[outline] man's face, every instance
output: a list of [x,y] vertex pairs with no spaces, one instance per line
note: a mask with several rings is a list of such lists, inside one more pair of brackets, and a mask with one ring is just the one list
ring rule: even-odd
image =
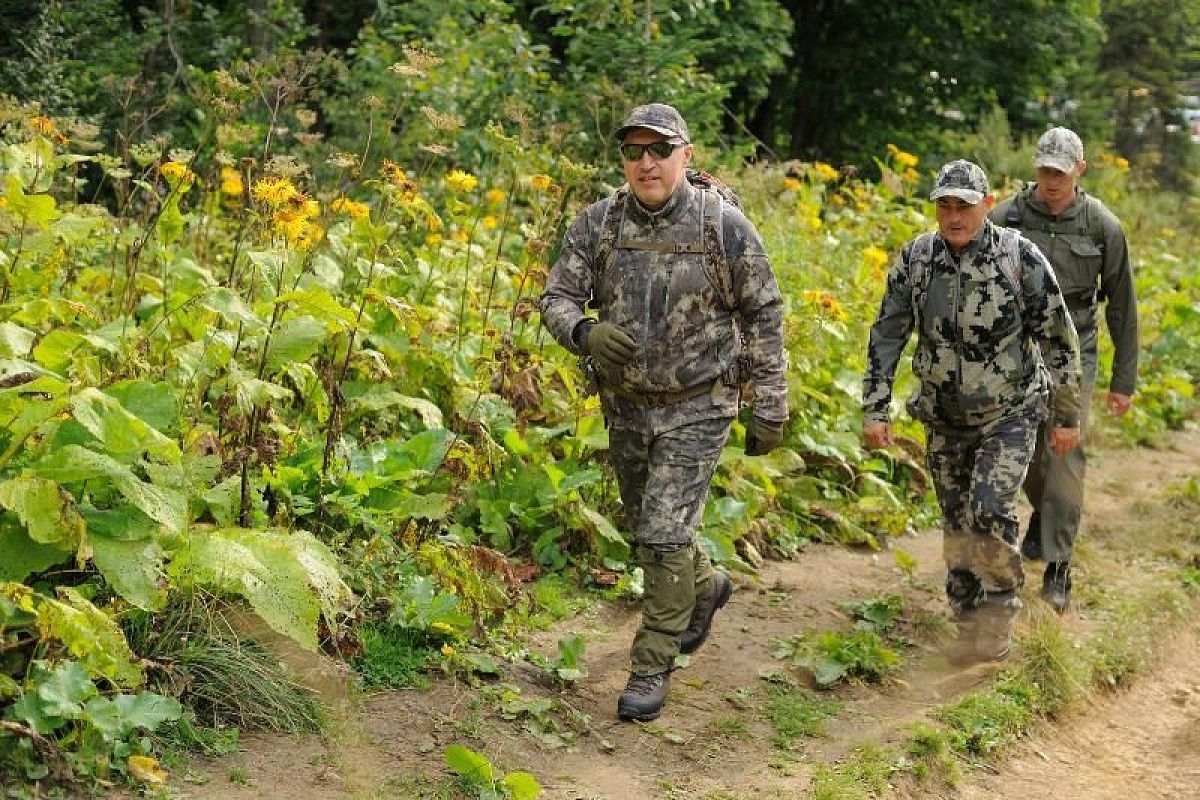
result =
[[936,202],[936,215],[941,235],[955,253],[960,252],[977,236],[994,201],[994,197],[989,194],[974,204],[968,203],[960,198],[951,196],[940,197]]
[[1065,172],[1049,166],[1036,167],[1037,187],[1035,191],[1036,196],[1054,210],[1060,210],[1070,204],[1075,196],[1077,181],[1086,167],[1086,162],[1077,162],[1073,170],[1069,172]]
[[[685,144],[675,147],[668,157],[662,158],[647,150],[642,151],[639,158],[631,161],[622,155],[625,176],[633,193],[644,207],[656,209],[664,205],[683,178],[693,151],[692,145]],[[645,145],[668,141],[669,137],[645,128],[635,128],[624,137],[622,145]]]

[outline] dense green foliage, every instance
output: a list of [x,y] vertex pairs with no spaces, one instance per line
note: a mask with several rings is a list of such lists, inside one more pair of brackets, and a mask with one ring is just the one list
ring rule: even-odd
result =
[[[0,5],[24,48],[2,66],[19,98],[0,97],[0,568],[0,768],[31,780],[156,779],[151,728],[231,719],[245,727],[269,725],[274,714],[219,707],[222,696],[246,696],[226,674],[287,682],[251,645],[242,661],[219,656],[254,629],[244,608],[279,636],[350,659],[372,686],[414,685],[432,664],[454,673],[496,673],[496,658],[523,658],[564,686],[586,673],[584,639],[564,638],[553,660],[504,641],[517,624],[555,616],[564,604],[553,582],[522,590],[540,572],[574,586],[636,593],[601,417],[571,358],[541,332],[535,302],[566,222],[617,177],[607,133],[628,104],[652,92],[685,108],[700,142],[715,143],[763,110],[796,14],[774,3],[585,3],[417,2],[331,10],[314,3],[172,3],[133,15],[129,3],[44,3],[34,15]],[[699,539],[716,562],[752,572],[763,555],[791,556],[818,539],[871,547],[931,518],[918,426],[901,421],[901,446],[872,454],[859,448],[859,386],[867,334],[888,263],[902,243],[932,223],[919,186],[928,167],[909,142],[934,149],[931,129],[897,120],[835,155],[871,157],[881,179],[867,180],[818,160],[735,166],[701,150],[701,161],[736,186],[766,242],[787,300],[790,422],[782,448],[764,459],[744,456],[740,423],[721,461]],[[1190,417],[1200,364],[1190,344],[1200,332],[1195,269],[1173,253],[1190,253],[1199,208],[1176,195],[1147,193],[1124,161],[1095,146],[1089,183],[1128,220],[1139,256],[1147,368],[1128,434],[1145,439]],[[793,647],[803,660],[881,675],[892,662],[875,631]],[[1024,172],[1001,120],[940,141],[981,157],[995,175]],[[290,730],[317,724],[303,692],[263,693]],[[344,59],[296,49],[311,38],[348,47]],[[987,79],[1018,94],[1034,84],[996,73]],[[505,792],[505,779],[488,773],[478,791]],[[860,612],[883,630],[884,606]],[[974,92],[976,111],[1000,98]],[[629,74],[617,53],[641,64]],[[732,41],[744,58],[723,58]]]

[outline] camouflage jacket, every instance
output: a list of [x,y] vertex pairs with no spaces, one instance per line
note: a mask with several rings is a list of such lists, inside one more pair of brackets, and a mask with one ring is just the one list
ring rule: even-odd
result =
[[957,258],[952,255],[941,236],[935,233],[922,287],[912,285],[914,242],[907,243],[891,268],[879,314],[871,330],[867,368],[863,386],[863,405],[865,422],[889,421],[893,378],[899,359],[913,329],[917,327],[917,343],[911,366],[921,386],[908,405],[910,413],[923,422],[959,426],[981,425],[1012,415],[1042,402],[1046,389],[1043,362],[1052,385],[1055,425],[1078,426],[1080,365],[1077,337],[1051,266],[1037,247],[1024,237],[1014,237],[1020,261],[1021,296],[1002,268],[1001,229],[986,220],[979,234]]
[[[596,371],[601,397],[610,421],[630,427],[663,429],[701,419],[737,415],[739,379],[754,383],[754,413],[767,421],[786,421],[786,357],[782,340],[782,298],[761,240],[752,224],[733,205],[725,204],[721,212],[721,238],[725,256],[723,265],[704,264],[712,252],[667,252],[635,246],[649,242],[695,246],[702,238],[702,191],[684,179],[663,208],[650,213],[631,195],[626,198],[619,235],[605,263],[597,263],[602,229],[611,196],[588,206],[574,221],[566,235],[558,258],[551,270],[540,302],[543,323],[561,345],[576,353],[582,353],[575,334],[590,307],[600,320],[620,326],[636,340],[640,349],[635,360],[618,372]],[[714,267],[728,274],[738,307],[729,309],[714,281]],[[710,385],[712,391],[663,406],[653,398],[681,394]],[[739,362],[747,366],[739,377]]]
[[1114,346],[1114,355],[1110,388],[1117,393],[1132,395],[1136,386],[1138,334],[1138,323],[1134,281],[1126,238],[1120,222],[1099,200],[1079,190],[1073,203],[1057,215],[1051,214],[1047,206],[1035,196],[1036,184],[1032,184],[1017,195],[998,204],[989,215],[993,222],[1018,229],[1039,247],[1052,264],[1080,339],[1080,347],[1085,359],[1095,365],[1097,346],[1097,321],[1100,302],[1105,299],[1105,318]]

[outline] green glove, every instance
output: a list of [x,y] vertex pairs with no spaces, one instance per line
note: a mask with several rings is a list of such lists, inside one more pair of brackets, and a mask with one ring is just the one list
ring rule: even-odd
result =
[[583,349],[608,371],[616,371],[631,362],[638,352],[637,343],[629,334],[617,326],[609,323],[598,323],[590,327],[583,344]]
[[754,415],[747,433],[745,451],[746,455],[755,456],[766,455],[778,446],[782,441],[785,423],[764,420]]

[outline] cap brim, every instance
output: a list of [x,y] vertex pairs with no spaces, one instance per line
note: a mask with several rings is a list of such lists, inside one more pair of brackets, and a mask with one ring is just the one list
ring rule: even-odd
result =
[[636,129],[644,129],[652,131],[671,138],[676,138],[688,143],[688,139],[677,132],[668,128],[647,124],[639,124],[628,124],[618,128],[614,133],[614,138],[618,141],[622,141],[627,133]]
[[985,196],[985,194],[977,191],[963,188],[951,187],[936,188],[929,196],[930,201],[935,201],[943,197],[949,196],[958,198],[972,205],[979,203]]
[[1047,167],[1058,170],[1064,173],[1070,173],[1074,170],[1076,163],[1068,157],[1058,157],[1048,155],[1036,157],[1034,163],[1035,169],[1040,168]]

